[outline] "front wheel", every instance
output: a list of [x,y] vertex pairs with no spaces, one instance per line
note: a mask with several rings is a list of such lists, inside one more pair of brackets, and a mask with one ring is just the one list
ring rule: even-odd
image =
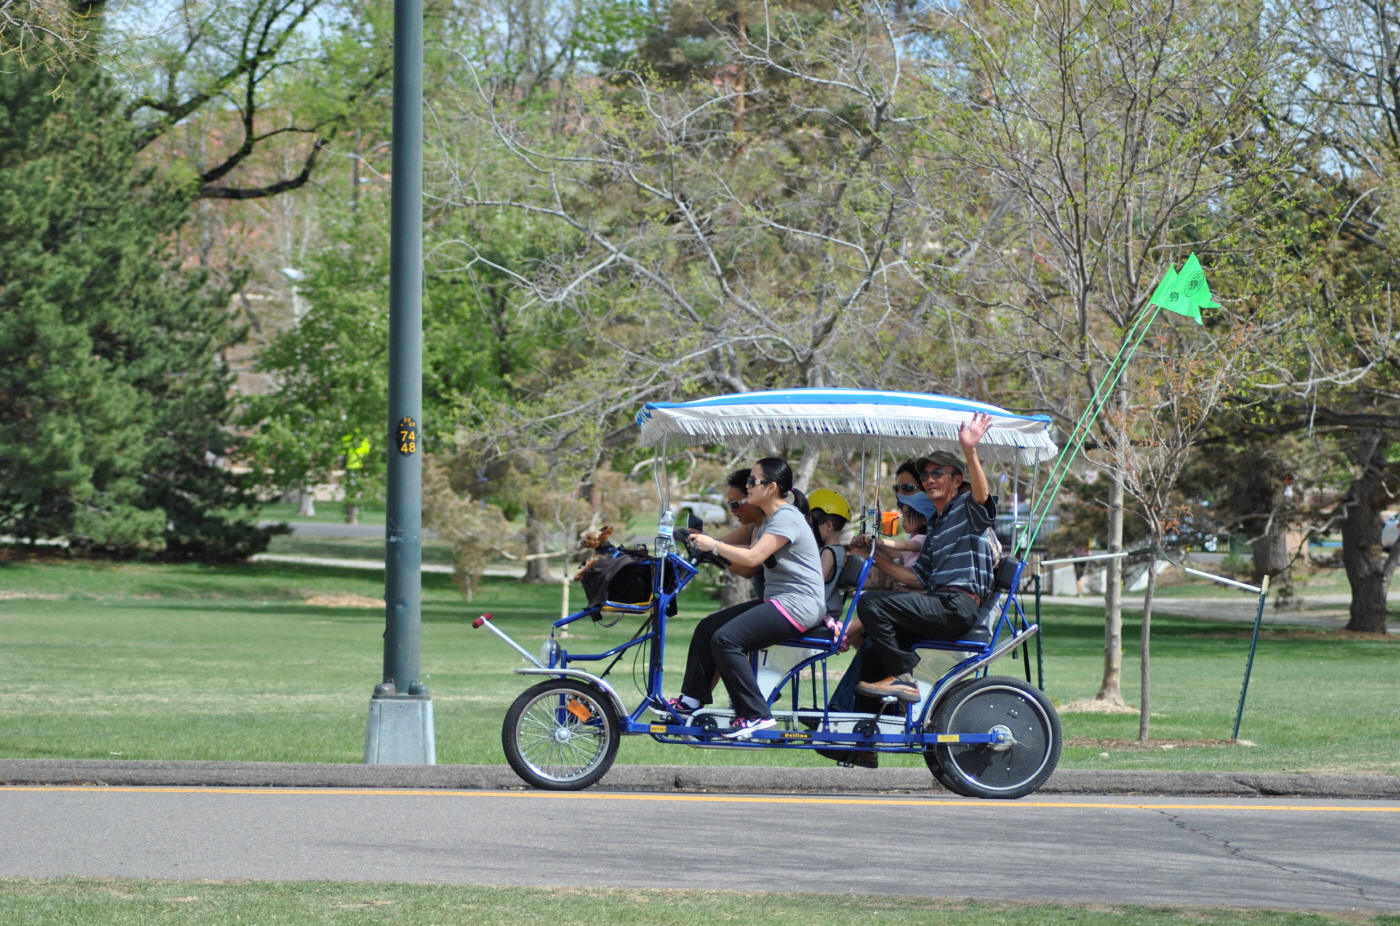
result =
[[615,710],[605,695],[592,685],[569,679],[552,679],[531,687],[518,697],[507,712],[502,731],[503,748],[510,766],[524,781],[538,788],[553,790],[581,790],[599,781],[611,767],[619,746],[619,723]]
[[1036,791],[1049,777],[1058,763],[1062,742],[1061,724],[1053,705],[1038,689],[1014,677],[987,677],[959,686],[941,702],[932,721],[935,733],[962,734],[1004,732],[1010,741],[999,744],[940,744],[933,747],[937,764],[949,780],[945,785],[956,792],[983,798],[1016,799]]

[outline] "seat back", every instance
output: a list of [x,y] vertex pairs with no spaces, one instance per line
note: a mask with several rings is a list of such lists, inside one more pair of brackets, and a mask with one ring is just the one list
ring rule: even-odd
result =
[[843,562],[837,580],[837,588],[844,592],[853,591],[858,586],[861,574],[865,561],[864,557],[847,554]]

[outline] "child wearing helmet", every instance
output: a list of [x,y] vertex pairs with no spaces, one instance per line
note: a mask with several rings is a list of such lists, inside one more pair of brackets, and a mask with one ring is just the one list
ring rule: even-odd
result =
[[851,507],[841,494],[831,489],[823,488],[814,491],[808,498],[811,525],[818,547],[826,594],[826,614],[839,618],[842,606],[842,596],[836,585],[848,551],[840,543],[840,535],[851,519]]

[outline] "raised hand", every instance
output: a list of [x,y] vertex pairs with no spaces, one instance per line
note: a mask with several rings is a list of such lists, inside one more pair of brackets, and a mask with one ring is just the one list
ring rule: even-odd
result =
[[971,421],[959,425],[958,436],[960,444],[966,453],[972,451],[992,426],[992,416],[987,413],[975,413]]

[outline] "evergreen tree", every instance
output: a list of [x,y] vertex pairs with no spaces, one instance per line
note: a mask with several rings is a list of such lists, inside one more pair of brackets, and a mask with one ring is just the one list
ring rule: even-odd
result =
[[251,522],[256,503],[224,465],[235,446],[226,424],[230,419],[229,378],[218,353],[236,337],[224,308],[228,295],[208,292],[204,279],[170,266],[168,242],[187,212],[191,193],[138,162],[134,130],[122,113],[122,100],[96,66],[79,57],[55,69],[41,63],[0,71],[0,427],[0,533],[31,539],[65,537],[78,547],[163,550],[178,556],[239,557],[266,547],[269,534]]

